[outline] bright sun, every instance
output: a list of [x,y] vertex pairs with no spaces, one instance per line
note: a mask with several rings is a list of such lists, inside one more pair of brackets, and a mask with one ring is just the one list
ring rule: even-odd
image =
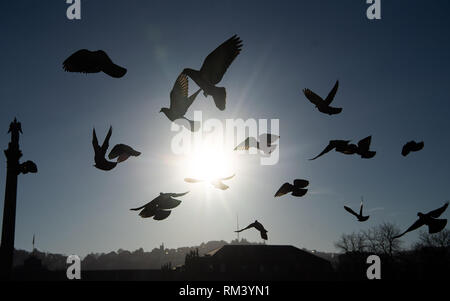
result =
[[187,172],[186,176],[209,181],[218,178],[228,177],[234,174],[234,163],[232,151],[227,151],[220,147],[220,145],[205,141],[198,146],[194,148],[192,152],[187,155]]

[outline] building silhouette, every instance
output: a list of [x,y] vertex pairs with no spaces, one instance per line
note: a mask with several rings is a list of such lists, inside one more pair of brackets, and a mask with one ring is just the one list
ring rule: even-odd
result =
[[226,245],[203,256],[192,256],[186,262],[182,272],[187,279],[192,280],[267,280],[284,281],[288,280],[292,281],[307,280],[332,280],[334,276],[334,271],[330,262],[311,253],[297,248],[293,246],[277,245]]

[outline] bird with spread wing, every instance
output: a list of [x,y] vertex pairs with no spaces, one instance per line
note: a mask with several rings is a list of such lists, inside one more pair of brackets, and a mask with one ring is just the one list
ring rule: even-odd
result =
[[153,217],[153,219],[158,221],[166,219],[171,213],[171,210],[175,208],[182,203],[180,200],[174,199],[176,197],[180,197],[185,195],[190,191],[182,193],[160,193],[160,195],[151,201],[144,205],[139,207],[130,209],[130,210],[135,211],[141,210],[139,214],[142,218],[146,218]]
[[338,152],[348,155],[357,154],[361,156],[361,158],[369,159],[375,156],[376,152],[370,150],[371,136],[369,136],[363,139],[362,139],[356,144],[349,144],[350,140],[331,140],[324,150],[318,155],[310,160],[314,160],[329,152],[334,149]]
[[225,73],[231,64],[241,51],[242,46],[242,42],[238,36],[234,35],[218,47],[206,57],[200,70],[196,70],[189,68],[184,68],[183,73],[189,76],[203,91],[205,97],[212,94],[216,107],[220,110],[225,110],[226,102],[226,91],[224,87],[215,87],[222,79]]
[[262,151],[267,155],[271,154],[276,148],[276,145],[272,144],[280,138],[280,136],[272,134],[266,133],[259,135],[258,139],[254,137],[248,137],[234,148],[235,151],[245,150],[249,150],[251,148],[255,148]]
[[117,166],[117,162],[115,162],[107,161],[105,157],[106,155],[107,150],[109,146],[109,141],[112,134],[112,127],[111,125],[107,134],[101,147],[100,148],[99,143],[96,134],[95,127],[93,130],[93,138],[92,143],[94,150],[95,155],[94,158],[95,163],[95,167],[101,170],[107,171],[112,169]]
[[344,206],[344,209],[348,212],[355,216],[359,222],[363,222],[368,220],[369,218],[369,216],[364,216],[363,213],[363,201],[361,200],[360,208],[359,213],[357,213],[353,210],[350,208],[346,206]]
[[401,154],[405,157],[411,152],[416,152],[422,150],[424,146],[424,142],[423,141],[421,142],[409,141],[402,147],[402,151]]
[[437,209],[431,211],[425,214],[418,212],[419,219],[415,222],[405,231],[399,235],[398,235],[393,238],[398,238],[425,225],[428,226],[428,232],[431,234],[437,233],[444,229],[447,223],[447,219],[438,219],[447,208],[450,202],[446,202],[443,206]]
[[[230,187],[222,182],[223,181],[232,179],[235,175],[234,173],[233,175],[228,177],[220,178],[213,179],[209,181],[214,187],[221,190],[225,190],[229,188]],[[207,181],[204,179],[186,178],[183,180],[188,183],[197,183]]]
[[307,193],[308,189],[304,189],[309,185],[309,180],[299,179],[295,179],[293,183],[293,185],[287,182],[282,185],[275,194],[274,197],[278,197],[284,195],[288,193],[292,193],[293,196],[300,197],[304,196]]
[[96,73],[103,72],[108,75],[112,77],[117,78],[123,77],[128,70],[124,68],[113,63],[109,57],[105,52],[101,50],[95,51],[90,51],[86,49],[82,49],[77,51],[67,58],[63,63],[63,69],[68,72],[91,73]]
[[309,89],[303,89],[303,92],[306,97],[310,102],[314,104],[317,109],[321,112],[330,115],[339,114],[342,110],[342,108],[331,107],[330,105],[334,98],[338,89],[339,83],[339,81],[336,81],[335,85],[329,93],[327,97],[324,99]]
[[112,133],[112,127],[111,125],[107,134],[101,147],[100,148],[94,127],[93,132],[93,137],[92,144],[94,149],[95,155],[94,159],[95,163],[95,167],[101,170],[107,171],[113,169],[117,164],[126,160],[131,156],[139,156],[141,153],[135,150],[131,147],[127,145],[123,144],[118,144],[113,147],[108,156],[110,160],[117,158],[117,162],[107,161],[105,157],[107,150],[109,147],[109,141],[111,137]]
[[246,227],[240,230],[234,231],[237,233],[238,233],[251,228],[254,228],[260,232],[261,237],[263,240],[267,240],[268,239],[267,232],[268,232],[261,223],[259,223],[256,219],[255,222],[252,223]]
[[190,96],[188,96],[189,88],[189,82],[187,77],[185,74],[181,73],[177,78],[172,89],[170,93],[170,107],[168,108],[164,107],[159,111],[165,114],[167,118],[173,122],[179,119],[183,119],[189,122],[190,127],[188,128],[192,131],[196,131],[198,127],[194,121],[188,119],[184,116],[189,108],[192,104],[201,90],[200,89]]
[[127,145],[123,144],[116,144],[110,152],[108,156],[110,160],[117,158],[117,164],[126,160],[131,156],[136,156],[134,157],[140,156],[141,152],[135,150],[131,147]]

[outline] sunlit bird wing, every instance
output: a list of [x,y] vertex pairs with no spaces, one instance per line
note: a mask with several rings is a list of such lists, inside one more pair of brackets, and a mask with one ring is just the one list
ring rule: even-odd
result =
[[197,183],[205,181],[201,179],[189,178],[185,178],[184,181],[190,183]]
[[222,180],[220,181],[232,179],[235,175],[235,174],[232,175],[228,177],[220,178],[217,180]]
[[210,182],[212,183],[211,184],[216,188],[223,190],[225,190],[229,188],[230,187],[219,180],[215,180]]
[[286,182],[281,186],[275,194],[274,197],[278,197],[286,194],[292,192],[294,187],[289,183]]
[[258,140],[259,138],[259,145],[262,146],[270,147],[272,144],[280,138],[280,136],[272,134],[264,133],[266,134],[263,134],[259,135]]
[[215,50],[208,55],[204,61],[200,71],[205,79],[214,85],[220,82],[224,75],[226,71],[237,56],[240,52],[242,47],[242,42],[238,36],[235,35],[229,39],[216,48]]
[[258,148],[259,146],[258,141],[253,137],[249,137],[247,138],[237,146],[236,146],[234,150],[247,150],[251,147],[253,147]]
[[176,109],[186,101],[188,97],[188,86],[189,88],[187,76],[185,74],[181,73],[177,78],[172,89],[170,93],[170,108],[172,109]]

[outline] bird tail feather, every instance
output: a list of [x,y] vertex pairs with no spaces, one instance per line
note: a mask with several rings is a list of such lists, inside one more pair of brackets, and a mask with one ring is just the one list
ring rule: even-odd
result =
[[430,222],[428,226],[429,226],[429,232],[430,234],[437,233],[444,229],[447,224],[447,219],[435,219],[431,221]]
[[214,87],[214,88],[211,95],[212,95],[213,98],[216,106],[219,110],[225,110],[226,104],[226,91],[224,87]]

